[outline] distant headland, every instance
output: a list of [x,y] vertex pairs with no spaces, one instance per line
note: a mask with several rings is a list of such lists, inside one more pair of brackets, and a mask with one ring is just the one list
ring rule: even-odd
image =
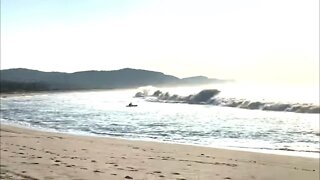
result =
[[167,75],[161,72],[137,69],[126,68],[117,70],[107,71],[95,71],[97,70],[74,72],[75,73],[55,72],[46,72],[22,68],[15,69],[0,70],[1,88],[1,92],[17,92],[40,91],[69,90],[78,90],[101,89],[116,89],[135,88],[148,85],[157,86],[178,86],[197,85],[215,83],[225,83],[231,80],[226,80],[204,77],[206,76],[197,76],[185,78],[179,78],[171,75]]

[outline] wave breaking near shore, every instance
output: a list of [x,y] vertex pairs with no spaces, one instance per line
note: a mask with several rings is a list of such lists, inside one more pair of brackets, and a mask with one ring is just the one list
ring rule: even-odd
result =
[[160,90],[155,90],[151,91],[150,89],[139,88],[141,89],[136,93],[134,97],[138,98],[142,98],[150,102],[173,103],[199,104],[206,105],[211,105],[229,107],[234,107],[238,108],[254,110],[275,111],[291,112],[300,113],[305,113],[320,114],[320,106],[315,104],[307,103],[291,103],[273,102],[255,101],[244,99],[233,98],[219,97],[218,94],[222,91],[215,89],[205,89],[195,94],[191,94],[187,96],[181,96],[177,94],[172,94],[169,92],[164,92]]

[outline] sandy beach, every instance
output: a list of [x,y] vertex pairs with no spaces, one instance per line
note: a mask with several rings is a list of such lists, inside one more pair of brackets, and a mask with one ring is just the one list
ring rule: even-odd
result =
[[313,158],[298,157],[218,149],[193,146],[139,141],[124,140],[120,139],[68,135],[59,133],[51,133],[16,127],[5,125],[1,125],[1,179],[70,179],[74,180],[87,179],[174,179],[233,179],[237,180],[260,179],[284,180],[288,179],[293,180],[311,180],[319,179],[319,159]]

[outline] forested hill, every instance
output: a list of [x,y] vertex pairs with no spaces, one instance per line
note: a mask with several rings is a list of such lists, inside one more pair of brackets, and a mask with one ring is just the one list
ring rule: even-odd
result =
[[92,89],[111,89],[134,88],[147,85],[162,86],[172,86],[191,85],[224,82],[224,80],[212,79],[202,76],[198,76],[180,79],[174,76],[164,74],[164,73],[152,71],[126,68],[118,70],[108,71],[84,71],[72,73],[56,72],[46,72],[20,68],[18,69],[9,69],[0,71],[1,87],[1,92],[22,91],[37,91],[60,90],[69,90]]

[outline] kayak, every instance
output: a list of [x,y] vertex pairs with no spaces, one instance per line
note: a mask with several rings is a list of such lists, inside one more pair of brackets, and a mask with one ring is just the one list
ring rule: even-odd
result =
[[128,105],[125,107],[137,107],[139,105]]

